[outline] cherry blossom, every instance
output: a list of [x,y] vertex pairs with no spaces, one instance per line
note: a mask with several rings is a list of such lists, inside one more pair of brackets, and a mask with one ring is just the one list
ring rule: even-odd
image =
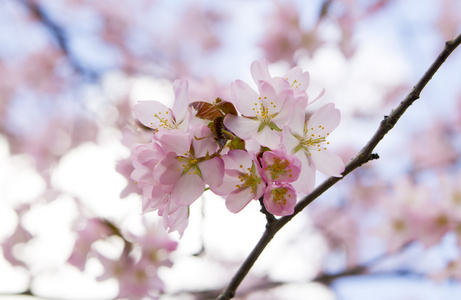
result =
[[301,173],[298,180],[292,184],[298,192],[309,193],[313,188],[315,184],[315,170],[318,170],[326,175],[340,177],[341,173],[344,169],[344,164],[340,157],[327,150],[327,145],[330,143],[326,141],[330,133],[338,126],[340,119],[340,114],[339,110],[335,108],[334,104],[330,103],[323,106],[313,113],[309,119],[306,119],[304,110],[300,109],[299,105],[294,110],[293,115],[288,126],[283,129],[283,143],[288,153],[296,156],[301,162],[302,166]]
[[[304,108],[307,106],[308,102],[307,88],[308,88],[310,80],[310,75],[308,71],[303,71],[301,67],[297,66],[290,69],[285,75],[281,77],[275,76],[275,77],[270,74],[268,66],[266,60],[259,60],[261,61],[256,61],[251,64],[251,74],[255,83],[256,83],[260,89],[262,83],[267,82],[271,84],[277,91],[289,90],[293,91],[294,99],[303,104]],[[321,94],[318,98],[323,94],[323,90]]]
[[266,208],[270,213],[280,216],[289,215],[294,212],[294,206],[296,205],[297,193],[290,183],[296,180],[299,176],[301,169],[301,162],[294,155],[288,156],[285,150],[278,149],[264,152],[260,160],[261,164],[261,169],[263,178],[268,185],[266,188],[263,201]]
[[264,194],[265,184],[260,174],[261,168],[255,157],[252,157],[248,152],[241,150],[232,150],[222,157],[224,162],[225,170],[223,181],[221,186],[215,187],[209,187],[213,192],[226,198],[226,206],[231,212],[236,213],[240,211],[252,200],[258,199]]
[[275,183],[280,182],[292,182],[298,179],[301,170],[301,162],[296,156],[292,155],[288,155],[285,150],[279,149],[275,149],[273,150],[264,152],[261,159],[262,174],[266,182],[271,182]]
[[266,82],[261,83],[260,94],[256,93],[252,88],[243,81],[238,80],[231,85],[231,90],[232,100],[238,111],[242,112],[242,117],[229,114],[224,118],[224,125],[235,134],[243,140],[253,139],[263,146],[274,148],[279,145],[281,137],[281,128],[287,124],[292,112],[294,102],[291,90],[286,89],[278,92],[270,83]]
[[91,251],[92,244],[96,241],[109,236],[114,233],[108,225],[101,220],[97,218],[86,219],[86,223],[83,228],[77,231],[78,236],[77,236],[72,253],[68,260],[69,263],[77,268],[82,271],[85,270],[88,255]]
[[293,214],[294,210],[297,200],[297,195],[295,189],[289,184],[283,183],[285,184],[270,184],[266,187],[264,195],[263,202],[267,210],[271,213],[278,216],[284,216]]
[[189,113],[188,106],[188,82],[185,80],[176,80],[173,85],[175,97],[175,101],[172,109],[168,108],[163,104],[157,101],[141,101],[136,104],[133,109],[138,119],[144,126],[155,129],[155,133],[163,129],[180,129],[186,131],[188,128]]
[[158,141],[163,150],[166,154],[155,167],[154,176],[162,185],[171,186],[171,200],[176,202],[179,205],[190,205],[203,193],[206,184],[213,186],[217,186],[221,184],[224,170],[222,159],[216,156],[212,157],[218,147],[211,136],[211,131],[207,126],[197,125],[192,128],[188,134],[178,130],[173,130],[161,132],[155,135],[154,139]]

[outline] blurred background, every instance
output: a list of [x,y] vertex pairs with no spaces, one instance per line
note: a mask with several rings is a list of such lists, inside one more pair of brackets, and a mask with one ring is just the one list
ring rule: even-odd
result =
[[[223,200],[208,192],[191,207],[190,223],[183,237],[166,233],[156,212],[141,215],[141,197],[130,179],[130,145],[149,142],[150,135],[140,128],[130,108],[139,100],[158,100],[170,106],[174,99],[172,84],[176,78],[190,81],[189,99],[198,101],[229,98],[229,84],[238,78],[252,84],[250,65],[254,60],[267,59],[272,76],[281,76],[292,67],[300,66],[311,74],[308,92],[313,99],[324,87],[326,91],[319,105],[333,101],[341,111],[343,121],[331,136],[331,148],[347,162],[366,144],[384,117],[405,97],[441,51],[446,41],[461,33],[461,2],[456,0],[290,0],[178,1],[156,0],[118,1],[60,0],[4,0],[0,2],[0,204],[0,299],[212,299],[224,288],[264,230],[265,219],[256,200],[235,216],[226,210]],[[457,49],[445,63],[413,105],[375,151],[381,156],[342,180],[284,228],[264,252],[237,293],[237,299],[455,299],[461,295],[461,187],[460,161],[461,147],[461,49]],[[153,254],[149,268],[136,269],[141,258]]]

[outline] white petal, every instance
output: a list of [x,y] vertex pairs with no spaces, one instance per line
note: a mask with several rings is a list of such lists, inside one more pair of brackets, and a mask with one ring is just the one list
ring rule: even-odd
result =
[[203,194],[205,188],[205,184],[199,175],[193,173],[192,169],[190,174],[185,174],[181,176],[175,185],[171,195],[172,200],[176,202],[176,204],[182,206],[186,205],[190,205],[196,200]]
[[231,94],[232,100],[235,105],[237,109],[242,115],[251,117],[256,115],[255,111],[252,109],[259,105],[260,101],[259,96],[250,86],[241,80],[238,80],[231,84]]
[[256,84],[258,84],[260,80],[267,81],[271,78],[267,64],[268,63],[264,60],[259,60],[261,61],[255,61],[252,63],[250,68],[252,77]]
[[340,119],[340,110],[336,109],[333,103],[328,103],[317,110],[311,117],[308,122],[308,127],[312,127],[316,129],[320,127],[323,127],[322,131],[326,133],[330,133],[339,125]]
[[175,80],[173,86],[173,88],[175,96],[175,101],[172,110],[174,114],[177,123],[179,123],[183,121],[186,117],[186,116],[188,109],[188,81],[186,80]]
[[253,198],[253,194],[250,187],[247,187],[247,188],[239,190],[230,194],[226,199],[225,203],[228,210],[234,213],[237,213],[243,209]]
[[263,130],[259,132],[255,135],[253,137],[257,142],[264,146],[268,147],[272,149],[278,148],[281,142],[281,132],[279,132],[275,130],[270,129],[269,126],[265,126]]
[[258,131],[260,124],[259,120],[253,120],[248,118],[235,116],[235,115],[228,114],[224,119],[224,125],[232,132],[239,137],[244,140],[251,139]]
[[[164,118],[169,125],[173,125],[173,122],[171,118],[171,110],[161,103],[156,101],[140,101],[133,106],[133,110],[135,114],[138,119],[144,126],[156,129],[161,123],[159,118]],[[158,117],[154,116],[157,115]]]
[[315,185],[315,177],[316,179],[315,169],[310,164],[307,158],[305,153],[303,151],[302,153],[298,152],[299,155],[295,155],[300,159],[302,166],[300,174],[298,180],[292,183],[292,185],[296,191],[301,193],[308,194],[314,189]]
[[342,177],[341,172],[345,171],[344,170],[344,163],[340,157],[332,153],[327,150],[323,150],[319,151],[312,151],[310,156],[312,160],[313,160],[315,164],[315,168],[321,172],[329,176]]

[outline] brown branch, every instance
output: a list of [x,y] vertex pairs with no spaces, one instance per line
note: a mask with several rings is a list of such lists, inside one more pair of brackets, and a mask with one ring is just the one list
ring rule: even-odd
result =
[[437,58],[403,101],[387,116],[381,121],[380,125],[374,135],[356,157],[347,164],[343,173],[343,177],[331,177],[327,179],[296,205],[295,211],[292,215],[283,217],[268,224],[261,238],[249,255],[237,271],[229,284],[217,298],[219,300],[228,300],[234,297],[237,289],[262,252],[278,231],[286,225],[290,220],[331,187],[351,172],[369,161],[377,158],[377,154],[371,153],[377,145],[394,126],[407,109],[419,98],[422,91],[427,84],[440,67],[461,42],[461,34],[454,39],[446,42],[444,48]]

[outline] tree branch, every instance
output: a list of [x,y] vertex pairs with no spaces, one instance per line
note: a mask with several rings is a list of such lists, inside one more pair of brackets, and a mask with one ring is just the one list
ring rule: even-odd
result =
[[275,221],[271,222],[270,226],[266,226],[264,233],[255,247],[240,267],[225,290],[218,296],[217,300],[228,300],[234,297],[238,287],[263,251],[278,231],[286,225],[290,220],[331,187],[351,172],[369,161],[378,158],[377,154],[371,153],[377,145],[394,126],[406,110],[420,97],[420,93],[452,52],[461,44],[461,33],[456,38],[445,43],[445,47],[433,63],[407,96],[389,115],[384,117],[374,135],[356,157],[347,164],[343,173],[343,177],[331,177],[327,179],[296,205],[295,211],[292,215],[283,217]]
[[90,70],[87,66],[83,66],[75,57],[70,49],[67,34],[65,30],[57,23],[51,18],[45,10],[38,2],[29,0],[21,0],[21,1],[34,17],[40,22],[41,22],[55,40],[60,50],[64,53],[68,60],[70,64],[75,70],[79,74],[85,76],[93,81],[98,79],[99,75],[95,70]]

